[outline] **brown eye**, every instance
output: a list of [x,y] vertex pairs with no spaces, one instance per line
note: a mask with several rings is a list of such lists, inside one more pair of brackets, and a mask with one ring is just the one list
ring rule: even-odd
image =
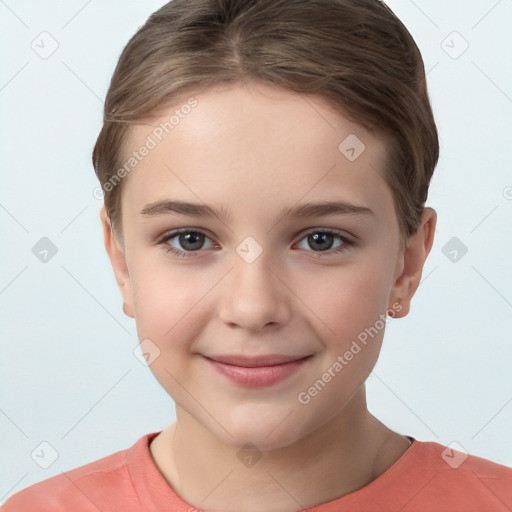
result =
[[[190,230],[173,231],[165,235],[159,243],[163,245],[166,250],[176,255],[186,257],[189,253],[198,252],[204,248],[205,241],[209,241],[209,238],[202,232]],[[210,247],[214,245],[211,243]]]
[[179,242],[180,246],[186,250],[194,251],[200,249],[204,242],[205,237],[202,233],[192,232],[188,232],[177,235],[177,238]]
[[333,244],[333,235],[328,233],[317,233],[312,235],[308,235],[307,239],[308,241],[308,245],[312,248],[316,248],[322,251],[328,250],[332,248]]
[[[311,231],[305,234],[305,236],[300,240],[305,242],[306,247],[300,247],[298,248],[313,249],[310,252],[320,253],[330,251],[328,254],[334,254],[347,249],[355,243],[347,237],[335,231],[329,230],[318,230]],[[341,243],[334,245],[337,238]]]

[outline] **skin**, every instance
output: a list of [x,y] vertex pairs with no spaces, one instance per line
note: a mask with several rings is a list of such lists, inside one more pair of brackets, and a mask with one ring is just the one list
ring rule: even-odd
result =
[[[380,315],[392,311],[395,319],[407,315],[433,241],[437,212],[426,207],[419,228],[400,251],[398,223],[390,190],[383,178],[386,149],[384,140],[338,114],[321,97],[300,95],[276,86],[253,82],[216,86],[194,95],[199,104],[124,178],[122,198],[122,242],[114,237],[104,207],[100,212],[105,244],[122,295],[124,313],[135,319],[140,341],[149,338],[161,352],[149,367],[176,404],[176,420],[153,441],[149,448],[158,468],[175,491],[192,506],[205,510],[232,511],[295,511],[330,501],[364,487],[388,469],[411,445],[407,438],[387,428],[367,411],[364,384],[377,361],[385,329],[381,330],[308,404],[299,403],[298,394],[309,389],[365,329],[375,325]],[[214,370],[201,354],[278,354],[312,356],[297,373],[273,386],[253,389],[242,388]],[[230,220],[167,214],[149,217],[139,214],[146,204],[171,198],[225,208],[232,215]],[[342,200],[371,208],[375,215],[343,215],[301,218],[282,216],[282,208],[318,200]],[[156,118],[133,127],[125,149],[128,153],[140,147],[157,124],[165,119],[189,97],[185,97]],[[332,253],[345,242],[335,236],[327,239],[333,246],[323,253],[304,233],[311,228],[335,229],[356,242],[339,253]],[[161,236],[179,228],[194,228],[207,236],[196,251],[178,237],[159,245]],[[358,159],[350,162],[337,147],[351,133],[366,145]],[[264,250],[251,264],[238,255],[237,246],[250,235]],[[251,468],[242,464],[236,454],[248,441],[255,445],[261,457]],[[169,245],[190,255],[183,259],[165,251]]]

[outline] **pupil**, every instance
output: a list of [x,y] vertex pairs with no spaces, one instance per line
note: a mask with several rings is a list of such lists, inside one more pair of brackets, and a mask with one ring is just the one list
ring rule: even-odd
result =
[[327,233],[322,233],[320,234],[316,233],[318,234],[310,235],[311,240],[312,238],[314,242],[314,243],[318,243],[320,240],[320,247],[318,247],[322,250],[329,250],[332,245],[332,240],[331,243],[330,243],[325,240],[325,237],[331,237],[333,236]]
[[[199,249],[202,244],[202,240],[201,238],[203,235],[199,233],[187,233],[182,235],[181,236],[180,243],[184,248],[193,249]],[[199,246],[197,247],[190,247],[190,244],[195,245],[193,244],[198,244],[199,241]],[[188,244],[189,246],[186,245]]]

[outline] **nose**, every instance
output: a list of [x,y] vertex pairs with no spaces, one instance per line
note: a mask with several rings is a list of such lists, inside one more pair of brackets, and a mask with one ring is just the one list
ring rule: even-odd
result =
[[292,293],[286,285],[286,277],[267,260],[264,251],[255,261],[249,263],[235,253],[233,260],[233,268],[224,281],[219,314],[221,320],[232,327],[237,326],[248,331],[257,332],[270,325],[277,327],[286,323],[290,319]]

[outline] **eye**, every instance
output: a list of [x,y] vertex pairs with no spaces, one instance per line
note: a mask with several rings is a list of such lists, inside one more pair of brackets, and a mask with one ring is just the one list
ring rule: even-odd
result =
[[[312,252],[320,253],[329,251],[328,254],[336,254],[348,249],[354,245],[354,241],[334,230],[327,230],[317,229],[308,231],[300,241],[304,240],[308,246],[314,249],[319,249]],[[336,238],[343,243],[339,244],[332,250],[334,242]]]
[[[204,247],[205,241],[209,241],[210,245],[205,248],[210,248],[214,246],[210,239],[201,231],[187,228],[170,232],[162,237],[158,244],[163,245],[165,251],[179,257],[191,257],[196,252],[200,252]],[[318,229],[314,229],[304,234],[299,244],[305,241],[308,246],[314,250],[308,252],[321,253],[326,253],[326,255],[336,254],[348,249],[356,243],[353,240],[334,230]],[[342,242],[336,246],[333,245],[336,238]],[[298,247],[303,249],[305,247]]]
[[[167,234],[160,240],[159,244],[164,245],[164,249],[168,252],[180,257],[188,257],[190,253],[197,252],[203,247],[205,240],[210,240],[203,232],[187,229],[174,231]],[[175,248],[177,243],[181,248]],[[169,245],[168,242],[172,242],[174,240],[173,244]]]

